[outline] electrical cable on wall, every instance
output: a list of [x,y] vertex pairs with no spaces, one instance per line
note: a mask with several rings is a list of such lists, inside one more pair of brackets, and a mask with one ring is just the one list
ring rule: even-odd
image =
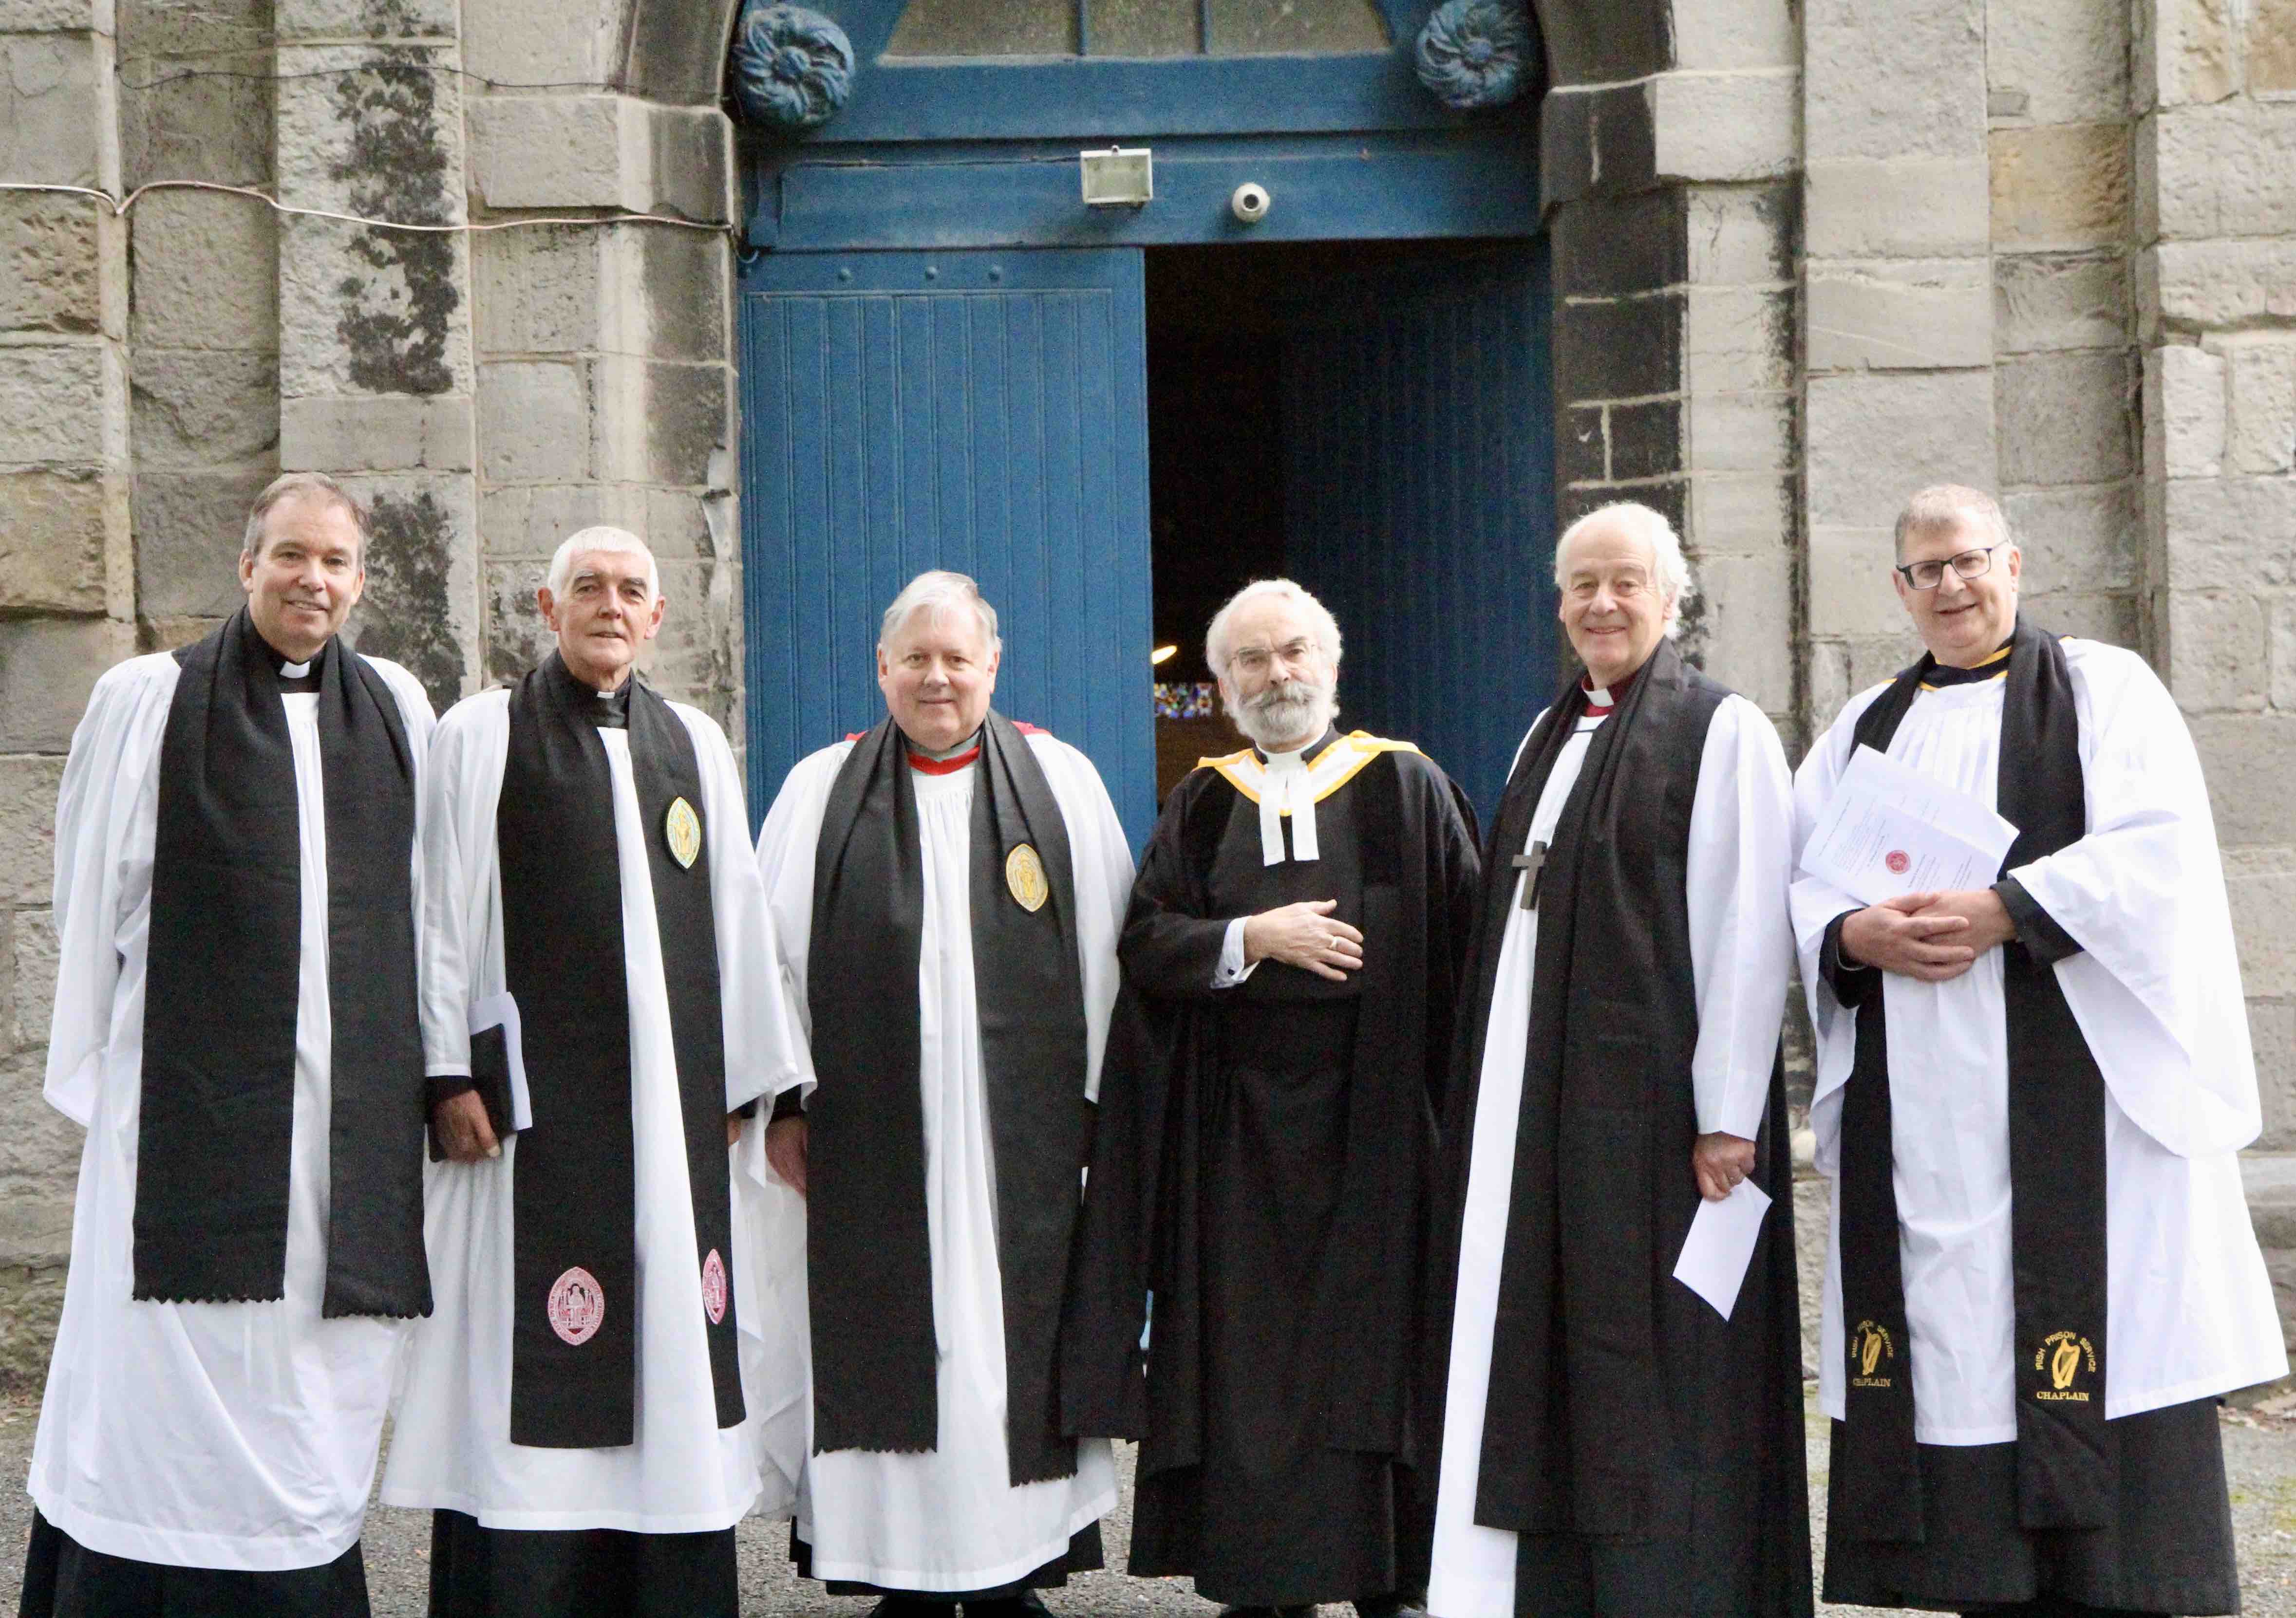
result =
[[[664,214],[630,211],[570,216],[530,216],[473,223],[420,223],[386,219],[284,203],[258,188],[188,179],[150,181],[122,197],[102,189],[60,184],[0,181],[0,192],[43,192],[84,196],[104,201],[115,217],[124,217],[145,193],[159,191],[200,191],[245,197],[261,201],[279,215],[324,219],[373,228],[421,233],[482,233],[521,228],[654,224],[716,233],[738,234],[732,224],[697,221]],[[218,79],[266,82],[346,77],[384,69],[412,68],[419,71],[442,73],[500,92],[600,87],[592,83],[573,81],[525,83],[494,79],[451,64],[387,57],[354,65],[280,73],[192,69],[139,82],[120,78],[119,89],[140,93],[189,80]],[[135,58],[118,64],[120,71],[145,58]],[[393,46],[375,45],[367,48],[389,52]],[[396,48],[420,51],[420,45]]]
[[734,233],[732,225],[693,220],[664,214],[623,211],[596,215],[529,217],[478,222],[415,223],[385,219],[284,203],[258,189],[198,180],[159,180],[140,185],[123,199],[100,188],[58,184],[0,181],[0,192],[55,193],[82,196],[103,201],[114,216],[124,217],[142,197],[156,191],[189,190],[234,195],[259,200],[280,215],[325,219],[379,229],[426,233],[482,233],[512,229],[552,226],[607,226],[631,224],[656,224],[714,233]]

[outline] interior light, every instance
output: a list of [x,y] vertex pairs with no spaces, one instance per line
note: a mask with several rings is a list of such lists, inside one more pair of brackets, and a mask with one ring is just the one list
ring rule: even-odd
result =
[[1177,645],[1168,644],[1154,649],[1152,652],[1151,659],[1152,665],[1160,665],[1175,656],[1178,649]]

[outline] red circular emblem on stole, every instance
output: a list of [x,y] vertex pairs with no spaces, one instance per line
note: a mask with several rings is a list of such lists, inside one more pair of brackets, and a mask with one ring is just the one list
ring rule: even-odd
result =
[[552,1286],[547,1303],[547,1318],[556,1336],[570,1345],[580,1346],[596,1334],[605,1315],[605,1301],[602,1286],[586,1269],[577,1266],[567,1269]]
[[727,1280],[726,1270],[718,1251],[713,1248],[706,1256],[701,1269],[701,1290],[705,1311],[711,1324],[722,1324],[727,1309]]
[[1886,855],[1885,862],[1888,870],[1894,875],[1904,875],[1910,869],[1911,862],[1909,856],[1903,851],[1892,850]]

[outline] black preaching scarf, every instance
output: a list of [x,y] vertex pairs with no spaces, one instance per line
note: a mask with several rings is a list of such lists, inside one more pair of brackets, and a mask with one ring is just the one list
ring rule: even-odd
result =
[[[1658,1291],[1680,1241],[1657,1226],[1662,1179],[1688,1160],[1697,1130],[1688,1075],[1698,1034],[1685,896],[1688,823],[1706,732],[1727,691],[1683,664],[1671,642],[1662,641],[1593,738],[1540,871],[1534,984],[1475,1521],[1519,1532],[1645,1536],[1687,1532],[1663,1506],[1669,1424],[1651,1410],[1652,1392],[1669,1386],[1658,1334]],[[1546,711],[1506,788],[1487,852],[1474,971],[1476,996],[1457,1058],[1464,1112],[1446,1127],[1452,1196],[1463,1202],[1472,1134],[1472,1104],[1514,884],[1510,857],[1523,848],[1546,784],[1586,708],[1586,694],[1575,677]]]
[[[627,952],[611,773],[598,725],[608,706],[553,653],[510,691],[508,745],[496,817],[506,982],[519,1009],[533,1125],[519,1138],[513,1197],[515,1253],[510,1439],[514,1443],[545,1448],[601,1448],[633,1443],[639,1316]],[[720,977],[705,813],[726,811],[705,802],[693,738],[668,702],[633,675],[627,686],[627,728],[668,993],[708,1342],[719,1427],[744,1418],[730,1267],[732,1227]]]
[[[2105,1433],[2106,1177],[2103,1079],[2051,968],[2015,945],[2003,948],[2007,1054],[2020,1525],[2027,1530],[2099,1528],[2113,1524],[2119,1498],[2116,1452]],[[1924,1538],[1891,1146],[1891,1120],[1883,995],[1874,991],[1857,1007],[1854,1064],[1844,1094],[1841,1160],[1842,1274],[1849,1361],[1841,1450],[1833,1464],[1858,1479],[1836,1530],[1860,1540],[1919,1542]],[[2086,835],[2086,803],[2075,697],[2065,655],[2056,636],[2021,623],[2010,644],[1999,745],[1997,809],[2020,830],[2001,867],[2005,873],[2062,849]],[[1885,752],[1923,682],[1943,677],[1927,655],[1869,706],[1855,728],[1854,743]]]
[[[243,608],[217,632],[175,654],[181,670],[162,736],[152,900],[134,1231],[134,1293],[137,1300],[214,1303],[283,1297],[301,947],[300,814],[277,652],[260,639]],[[422,1231],[422,1054],[416,994],[411,880],[416,795],[414,757],[395,697],[381,675],[332,638],[316,657],[328,888],[328,990],[332,1034],[328,1130],[330,1204],[324,1316],[427,1316],[431,1302]]]
[[[923,927],[923,856],[906,739],[889,717],[857,742],[831,788],[817,844],[808,974],[813,1057],[824,1081],[808,1103],[812,1166],[808,1227],[816,1453],[847,1449],[924,1453],[938,1445],[937,1354],[926,1204],[917,976]],[[1015,1485],[1072,1475],[1075,1442],[1061,1436],[1054,1354],[1087,1140],[1086,1037],[1070,844],[1058,801],[1019,729],[992,710],[982,729],[971,833],[971,924],[983,1064],[994,1156],[1007,1382],[1009,1480]]]

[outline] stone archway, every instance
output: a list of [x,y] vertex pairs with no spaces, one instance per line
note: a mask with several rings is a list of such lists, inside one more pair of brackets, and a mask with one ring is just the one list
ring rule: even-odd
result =
[[720,94],[728,44],[742,0],[628,0],[622,30],[623,52],[616,85],[628,94],[671,105],[715,105]]

